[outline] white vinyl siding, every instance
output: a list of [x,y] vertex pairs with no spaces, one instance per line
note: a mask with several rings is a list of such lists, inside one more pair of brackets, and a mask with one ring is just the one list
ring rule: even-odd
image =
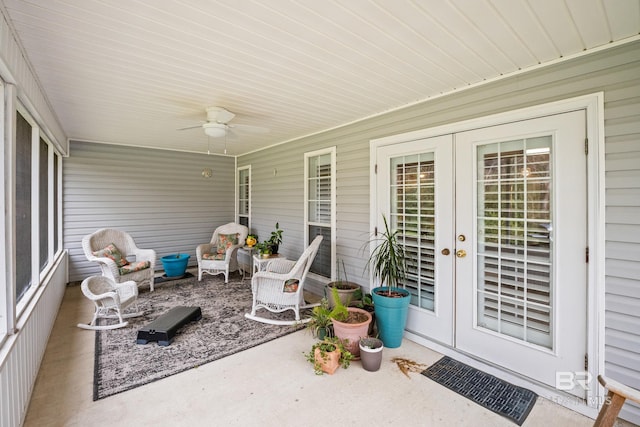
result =
[[[239,165],[253,165],[253,223],[261,233],[268,233],[278,219],[285,230],[284,251],[288,257],[296,257],[302,252],[304,191],[304,171],[300,160],[306,152],[332,146],[336,146],[336,258],[345,261],[349,279],[369,287],[368,278],[364,271],[368,251],[362,248],[370,236],[369,221],[370,178],[369,163],[369,141],[383,137],[462,121],[602,91],[604,95],[605,177],[605,249],[605,289],[604,373],[635,388],[640,388],[640,258],[640,78],[640,41],[632,43],[507,78],[413,105],[346,126],[241,156],[238,160]],[[621,413],[621,417],[640,424],[640,410],[637,405],[626,403]],[[322,287],[310,287],[316,292],[322,294]]]
[[[187,253],[191,255],[189,265],[196,265],[195,250],[197,245],[209,242],[216,226],[235,220],[235,163],[232,157],[212,156],[72,141],[70,157],[64,159],[64,243],[69,252],[69,281],[79,281],[93,274],[101,274],[98,265],[87,261],[81,246],[82,237],[100,228],[116,228],[130,233],[139,247],[155,249],[158,258],[173,253]],[[207,167],[213,171],[211,178],[204,177],[201,171]]]

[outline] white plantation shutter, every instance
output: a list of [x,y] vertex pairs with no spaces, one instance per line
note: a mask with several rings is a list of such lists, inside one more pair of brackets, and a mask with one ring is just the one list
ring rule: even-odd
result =
[[409,156],[403,156],[391,158],[391,204],[390,227],[394,230],[399,230],[400,243],[404,246],[408,272],[405,288],[410,291],[412,298],[411,304],[429,310],[434,311],[434,299],[435,265],[434,261],[435,233],[435,199],[434,157],[433,153],[423,153]]
[[478,238],[477,248],[478,276],[477,290],[478,294],[478,325],[528,342],[552,348],[552,249],[551,136],[481,145],[477,149],[477,182],[478,200],[477,204]]

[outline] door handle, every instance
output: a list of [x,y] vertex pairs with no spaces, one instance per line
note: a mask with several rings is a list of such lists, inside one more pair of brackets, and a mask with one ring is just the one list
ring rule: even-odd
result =
[[450,250],[447,248],[446,248],[441,251],[442,255],[448,256],[450,254]]
[[463,249],[461,249],[456,251],[456,255],[458,258],[462,258],[466,257],[467,254],[465,250]]

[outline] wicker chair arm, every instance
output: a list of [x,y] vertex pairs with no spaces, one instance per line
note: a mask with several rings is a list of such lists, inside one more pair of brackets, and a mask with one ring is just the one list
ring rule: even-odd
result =
[[103,272],[105,267],[110,271],[113,278],[118,277],[119,275],[119,270],[116,263],[111,259],[107,257],[97,257],[92,255],[89,259],[90,261],[94,261],[100,263],[103,267]]
[[272,285],[276,283],[280,286],[282,286],[286,280],[292,278],[287,274],[277,273],[265,271],[261,271],[254,274],[251,282],[253,291],[260,286],[260,287]]
[[236,244],[238,245],[233,245],[229,247],[226,251],[226,255],[225,259],[229,260],[237,250],[239,248],[243,246],[242,244]]
[[210,243],[205,243],[207,244],[201,244],[197,246],[196,250],[196,254],[198,261],[202,261],[202,255],[207,253],[211,253],[211,250],[214,245]]
[[138,287],[135,281],[130,280],[120,283],[116,283],[114,286],[115,291],[121,299],[125,299],[131,296],[138,296]]
[[116,292],[118,291],[110,291],[101,294],[97,294],[85,295],[86,297],[92,301],[99,301],[104,300],[108,298],[113,299],[114,303],[118,305],[120,304],[120,295]]
[[135,257],[136,257],[136,261],[149,261],[155,264],[156,257],[156,253],[155,250],[151,249],[141,249],[137,248],[134,253]]
[[266,267],[266,271],[269,272],[284,274],[290,272],[297,262],[293,260],[279,259],[275,259],[268,262]]

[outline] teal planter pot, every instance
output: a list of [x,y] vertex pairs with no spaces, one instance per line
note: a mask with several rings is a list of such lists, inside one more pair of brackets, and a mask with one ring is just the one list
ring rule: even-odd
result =
[[174,254],[161,257],[161,261],[167,277],[181,277],[185,275],[186,270],[190,256],[191,255],[185,254]]
[[379,287],[374,289],[371,293],[374,301],[375,315],[378,329],[379,337],[387,348],[397,348],[401,346],[404,331],[406,324],[409,306],[411,298],[409,292],[401,288],[392,288],[392,290],[401,293],[406,296],[399,298],[392,298],[384,296],[378,294],[378,291],[386,292],[390,288],[386,287]]

